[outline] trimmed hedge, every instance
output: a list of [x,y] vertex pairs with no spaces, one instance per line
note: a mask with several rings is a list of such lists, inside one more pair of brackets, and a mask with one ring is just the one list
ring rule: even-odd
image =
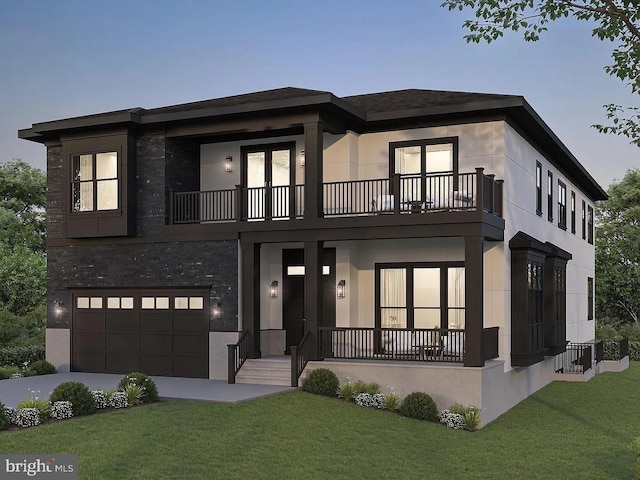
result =
[[330,397],[335,397],[339,386],[339,380],[333,371],[325,368],[320,368],[311,371],[303,382],[303,390],[309,393]]
[[[619,341],[605,340],[603,341],[604,351],[604,360],[619,360]],[[640,341],[629,341],[629,361],[640,361]]]
[[44,360],[45,354],[45,349],[44,345],[28,345],[26,346],[17,346],[0,348],[0,366],[13,366],[22,367],[25,363],[30,364],[39,360]]
[[72,381],[62,383],[55,388],[51,394],[49,399],[51,403],[58,401],[68,401],[72,403],[73,416],[78,416],[87,415],[95,413],[96,408],[93,396],[87,387],[83,383]]

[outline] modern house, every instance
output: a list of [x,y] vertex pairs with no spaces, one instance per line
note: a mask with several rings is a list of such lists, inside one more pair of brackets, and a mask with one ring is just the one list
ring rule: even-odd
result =
[[565,350],[568,341],[585,342],[594,339],[594,202],[606,198],[605,192],[521,96],[409,89],[339,98],[330,92],[293,88],[284,88],[154,109],[137,108],[36,124],[19,132],[19,137],[46,145],[48,184],[48,285],[47,358],[62,370],[123,373],[137,370],[156,375],[254,381],[258,371],[281,368],[283,382],[296,384],[304,368],[331,367],[339,376],[378,382],[403,394],[418,390],[431,394],[442,409],[457,401],[481,407],[486,423],[554,379],[554,357]]

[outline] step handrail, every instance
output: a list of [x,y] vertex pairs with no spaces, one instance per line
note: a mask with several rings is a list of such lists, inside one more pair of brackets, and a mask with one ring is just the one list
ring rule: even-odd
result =
[[298,381],[307,364],[309,361],[311,342],[308,340],[311,338],[310,331],[307,331],[298,345],[290,347],[291,353],[291,387],[298,387]]
[[237,343],[227,345],[228,349],[228,384],[235,384],[236,376],[237,374],[248,357],[249,352],[249,348],[251,344],[250,339],[250,334],[249,330],[245,330],[240,337]]

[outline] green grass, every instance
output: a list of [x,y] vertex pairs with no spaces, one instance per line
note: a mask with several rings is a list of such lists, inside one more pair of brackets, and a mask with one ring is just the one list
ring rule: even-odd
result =
[[318,478],[435,479],[632,479],[635,457],[629,448],[630,442],[640,434],[640,362],[635,362],[627,372],[602,374],[584,384],[554,382],[478,432],[469,433],[408,419],[392,413],[363,408],[339,400],[295,392],[235,405],[187,401],[164,402],[133,409],[69,420],[34,428],[0,433],[0,453],[78,454],[80,459],[80,478],[121,479],[205,478],[298,479]]

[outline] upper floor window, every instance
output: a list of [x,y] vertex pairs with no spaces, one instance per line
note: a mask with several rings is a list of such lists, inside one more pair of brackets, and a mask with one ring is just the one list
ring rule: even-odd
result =
[[593,207],[589,206],[588,205],[587,212],[587,227],[588,243],[593,244],[594,240],[594,214]]
[[567,209],[566,204],[566,185],[562,181],[558,180],[558,227],[562,229],[566,230],[567,225],[566,218]]
[[542,216],[542,166],[540,162],[536,162],[536,211],[537,215]]
[[586,240],[586,203],[583,199],[582,203],[581,220],[582,234],[582,238]]
[[457,169],[457,139],[453,138],[426,140],[403,142],[395,142],[390,145],[393,156],[392,169],[392,173],[398,173],[402,175],[406,175],[440,173],[450,173]]
[[587,277],[587,287],[588,313],[587,319],[591,321],[594,317],[594,279],[591,277]]
[[571,210],[571,231],[574,235],[576,232],[576,198],[575,193],[573,190],[571,193],[571,202],[570,206]]
[[553,173],[550,171],[548,171],[548,186],[547,190],[548,196],[548,219],[551,223],[553,220],[553,212],[554,208],[553,203]]
[[118,157],[117,152],[104,152],[100,153],[80,154],[72,156],[72,203],[71,208],[73,212],[85,212],[115,210],[119,209],[118,198],[119,183],[118,176]]

